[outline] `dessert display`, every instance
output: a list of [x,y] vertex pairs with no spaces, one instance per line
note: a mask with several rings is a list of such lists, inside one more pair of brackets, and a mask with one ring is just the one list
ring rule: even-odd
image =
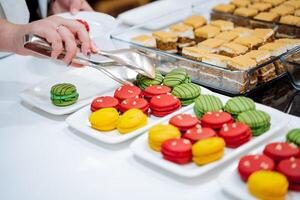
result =
[[[265,199],[285,199],[286,196],[289,190],[291,191],[298,192],[300,191],[300,149],[295,144],[286,142],[273,142],[268,144],[264,146],[263,154],[245,155],[239,160],[237,170],[240,177],[245,183],[246,181],[249,193],[258,198]],[[293,129],[286,135],[287,139],[290,133],[294,133],[299,129]]]
[[300,28],[299,7],[299,1],[295,0],[287,0],[273,1],[264,0],[262,1],[242,1],[238,3],[232,0],[229,4],[221,4],[214,7],[210,17],[214,20],[226,20],[234,22],[236,25],[245,26],[251,28],[273,28],[278,25],[278,29],[277,36],[282,37],[300,37]]
[[50,94],[50,98],[52,103],[56,106],[63,107],[71,105],[75,103],[76,103],[77,99],[78,99],[79,95],[74,85],[69,83],[60,83],[51,87]]

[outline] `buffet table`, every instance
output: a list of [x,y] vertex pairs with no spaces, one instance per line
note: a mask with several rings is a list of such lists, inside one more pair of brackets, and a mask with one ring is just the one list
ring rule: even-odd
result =
[[[21,101],[19,95],[21,91],[45,79],[70,70],[77,70],[52,61],[30,57],[12,55],[0,60],[0,185],[0,199],[7,200],[21,199],[25,200],[52,199],[60,200],[71,199],[75,200],[88,199],[150,199],[207,199],[231,199],[232,197],[223,192],[217,180],[218,175],[225,169],[227,165],[216,169],[201,177],[189,179],[179,177],[152,165],[133,156],[129,148],[134,139],[115,145],[104,144],[69,128],[65,121],[68,115],[60,116],[50,115]],[[289,130],[295,127],[299,127],[300,118],[290,115],[285,116],[291,120],[278,134],[285,134]],[[112,81],[103,87],[108,87],[116,83]]]

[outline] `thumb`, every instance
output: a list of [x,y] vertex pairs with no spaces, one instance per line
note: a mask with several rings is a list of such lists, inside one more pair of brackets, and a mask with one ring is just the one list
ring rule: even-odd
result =
[[75,15],[73,14],[75,14],[80,10],[81,6],[81,0],[74,0],[70,1],[70,10],[71,14]]

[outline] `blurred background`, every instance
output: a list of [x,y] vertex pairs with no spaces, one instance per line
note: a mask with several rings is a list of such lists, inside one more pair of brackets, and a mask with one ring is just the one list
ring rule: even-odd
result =
[[139,6],[144,5],[150,2],[155,1],[153,0],[88,0],[88,1],[90,4],[95,10],[96,11],[106,13],[116,17],[121,13],[127,10],[129,10]]

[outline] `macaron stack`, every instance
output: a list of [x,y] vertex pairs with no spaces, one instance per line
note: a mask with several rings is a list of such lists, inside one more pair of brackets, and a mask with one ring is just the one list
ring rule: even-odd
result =
[[119,115],[118,111],[114,108],[102,108],[104,109],[100,109],[92,113],[89,118],[89,121],[91,125],[91,127],[97,130],[102,131],[109,131],[114,130],[117,126],[118,121],[119,119]]
[[94,111],[104,108],[116,108],[117,110],[119,102],[118,99],[115,98],[110,96],[101,96],[103,97],[98,97],[93,100],[91,104],[91,108],[90,108],[92,112],[96,112]]
[[266,145],[263,151],[263,154],[251,155],[247,155],[242,157],[239,161],[237,169],[240,176],[243,181],[247,182],[248,189],[251,194],[256,197],[260,199],[285,199],[288,189],[294,191],[300,191],[300,149],[295,144],[286,142],[274,142]]
[[155,78],[153,79],[151,79],[147,77],[140,74],[137,75],[136,80],[136,84],[141,90],[145,90],[146,88],[150,86],[161,85],[163,81],[164,78],[162,74],[158,71],[156,71],[155,74]]
[[76,88],[73,84],[67,83],[60,83],[51,87],[50,94],[50,98],[52,102],[55,106],[64,107],[69,106],[75,103],[78,99],[79,95],[77,92]]
[[123,113],[130,109],[134,108],[139,109],[146,114],[148,114],[149,104],[146,99],[140,98],[128,98],[130,99],[123,100],[119,105],[119,111]]
[[185,106],[193,103],[197,97],[198,98],[200,95],[200,87],[195,84],[191,83],[184,83],[179,85],[178,85],[173,88],[172,93],[175,96],[180,99],[182,105]]
[[199,124],[194,127],[187,130],[182,136],[184,138],[190,140],[193,144],[200,140],[201,140],[213,137],[217,137],[217,133],[213,129],[205,127],[202,128]]
[[146,125],[147,123],[147,115],[146,115],[139,109],[132,108],[134,109],[130,109],[123,113],[120,118],[117,124],[117,127],[116,127],[119,132],[123,134],[129,133],[142,127]]
[[194,111],[197,117],[200,118],[206,113],[209,112],[218,111],[223,110],[223,106],[222,102],[219,98],[212,95],[201,95],[200,97],[195,100]]
[[179,164],[185,164],[190,162],[192,158],[192,145],[190,141],[186,139],[180,138],[173,138],[175,139],[170,139],[165,141],[162,145],[161,152],[163,156],[163,158],[172,162]]
[[181,104],[178,98],[170,94],[164,94],[162,95],[158,95],[151,98],[150,103],[151,114],[158,117],[162,117],[174,112],[175,111],[181,108]]
[[173,88],[183,83],[190,83],[191,81],[190,77],[188,75],[184,69],[180,68],[175,68],[177,69],[174,69],[168,73],[166,75],[163,81],[163,84],[172,88]]
[[187,114],[179,114],[174,116],[169,120],[169,124],[170,124],[178,128],[179,128],[180,131],[184,132],[191,128],[196,127],[196,126],[199,122],[199,120],[195,117],[191,115]]
[[286,136],[286,140],[290,143],[292,143],[298,146],[299,148],[300,146],[300,128],[298,128],[290,130]]
[[131,98],[138,98],[142,96],[142,91],[138,87],[130,85],[126,85],[119,87],[116,91],[115,90],[114,97],[119,100],[120,103],[124,100]]
[[251,110],[255,110],[256,106],[255,107],[255,103],[252,99],[242,96],[237,96],[239,97],[234,97],[227,101],[224,107],[224,111],[228,112],[229,113],[235,118],[241,113],[247,111]]
[[146,90],[142,91],[144,92],[144,98],[148,100],[149,100],[153,97],[158,95],[167,94],[171,92],[171,88],[167,86],[161,85],[152,85],[154,86],[150,86],[144,89]]

